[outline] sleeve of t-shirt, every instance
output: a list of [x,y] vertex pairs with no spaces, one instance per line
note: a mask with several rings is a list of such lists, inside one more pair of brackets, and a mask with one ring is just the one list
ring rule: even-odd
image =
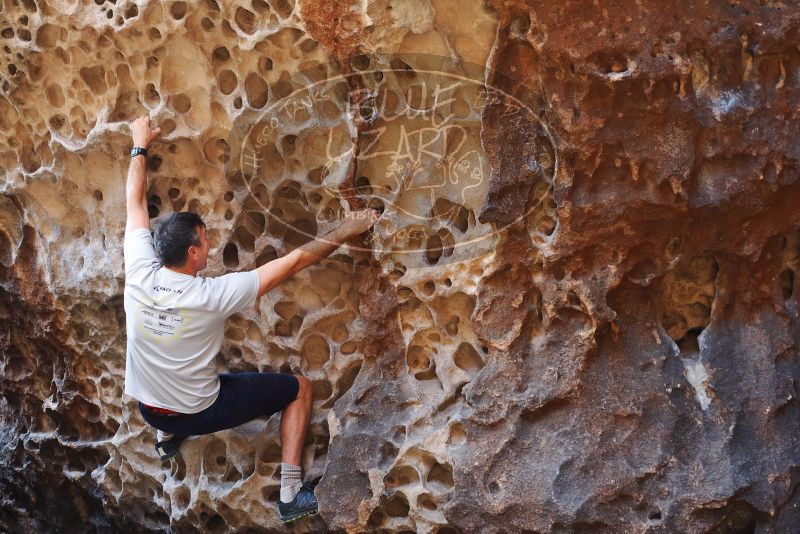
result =
[[125,271],[126,277],[137,270],[143,267],[151,266],[155,263],[159,263],[153,244],[153,238],[149,229],[140,227],[125,233],[124,244],[123,248]]
[[247,309],[253,305],[258,295],[259,285],[259,277],[256,270],[230,273],[221,276],[209,279],[212,283],[212,289],[213,300],[218,311],[226,317],[233,314]]

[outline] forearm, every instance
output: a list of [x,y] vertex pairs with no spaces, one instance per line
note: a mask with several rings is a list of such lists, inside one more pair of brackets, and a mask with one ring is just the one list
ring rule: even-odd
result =
[[146,205],[147,178],[146,177],[146,164],[145,157],[139,155],[132,158],[131,159],[128,171],[126,190],[126,197],[128,201],[135,200],[139,200],[142,204]]
[[341,227],[339,227],[321,237],[319,237],[299,247],[290,253],[295,256],[295,266],[292,272],[297,272],[311,265],[328,256],[340,246],[343,241],[351,236]]

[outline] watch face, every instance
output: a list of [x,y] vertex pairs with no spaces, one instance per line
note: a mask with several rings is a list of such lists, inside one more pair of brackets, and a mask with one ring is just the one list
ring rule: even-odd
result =
[[134,147],[133,149],[131,149],[130,155],[132,156],[136,155],[137,151]]

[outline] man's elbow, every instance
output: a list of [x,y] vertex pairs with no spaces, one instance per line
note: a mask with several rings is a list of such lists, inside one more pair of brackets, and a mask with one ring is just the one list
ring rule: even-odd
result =
[[293,275],[300,270],[299,260],[299,256],[293,252],[284,256],[271,261],[261,266],[256,269],[259,275],[259,297],[268,292],[285,280]]
[[268,274],[266,275],[259,271],[259,288],[257,296],[259,298],[265,294],[269,292],[277,286],[282,280]]
[[142,209],[147,211],[147,204],[144,198],[129,194],[126,197],[126,204],[128,211]]
[[274,287],[273,281],[268,278],[264,275],[260,269],[256,269],[259,276],[259,287],[257,295],[257,299],[261,297],[268,292]]

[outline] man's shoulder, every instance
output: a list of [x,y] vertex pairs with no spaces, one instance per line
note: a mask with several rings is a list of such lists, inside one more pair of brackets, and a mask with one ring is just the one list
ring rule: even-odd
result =
[[132,287],[137,287],[146,288],[151,282],[151,280],[162,266],[160,263],[154,262],[149,265],[143,265],[138,268],[127,273],[125,279],[125,288]]
[[138,227],[133,229],[126,229],[124,233],[123,243],[127,245],[140,244],[147,244],[153,247],[153,236],[151,228]]
[[198,274],[198,278],[202,278],[203,283],[209,286],[219,286],[223,284],[229,284],[235,282],[237,277],[243,273],[241,272],[228,272],[209,276],[201,277]]

